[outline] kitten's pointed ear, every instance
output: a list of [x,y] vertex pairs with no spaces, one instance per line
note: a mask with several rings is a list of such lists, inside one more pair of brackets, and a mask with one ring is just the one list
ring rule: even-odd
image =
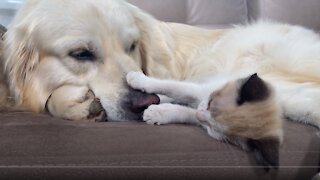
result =
[[252,152],[253,152],[254,157],[258,164],[264,166],[267,171],[268,171],[270,167],[276,169],[278,169],[279,165],[279,151],[280,143],[279,139],[275,138],[269,138],[267,139],[260,139],[258,140],[250,139],[247,141],[247,145]]
[[266,83],[255,73],[256,74],[251,75],[243,84],[240,89],[238,100],[238,105],[241,105],[246,102],[253,102],[262,100],[266,99],[269,95],[270,91]]

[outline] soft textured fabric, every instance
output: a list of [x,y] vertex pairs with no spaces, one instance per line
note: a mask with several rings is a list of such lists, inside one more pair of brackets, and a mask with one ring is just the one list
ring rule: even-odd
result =
[[187,17],[186,8],[186,0],[129,0],[127,1],[143,9],[159,19],[170,22],[186,23],[186,15]]
[[[319,137],[317,135],[318,130],[312,127],[291,122],[285,122],[285,136],[284,143],[281,148],[280,161],[281,166],[278,172],[273,171],[267,174],[260,168],[255,167],[255,164],[247,153],[233,146],[219,142],[209,137],[200,127],[184,125],[151,126],[143,123],[130,122],[126,123],[106,123],[70,122],[44,115],[38,115],[30,113],[0,113],[0,179],[26,179],[26,177],[37,179],[70,179],[74,178],[89,179],[97,178],[102,179],[184,179],[236,179],[240,178],[245,179],[309,179],[320,171]],[[173,22],[187,23],[208,28],[221,28],[228,27],[232,24],[244,23],[250,20],[255,20],[262,17],[305,26],[320,31],[320,1],[314,0],[198,0],[128,0],[162,20]],[[0,22],[7,24],[7,19],[0,13]]]
[[247,21],[247,7],[246,0],[181,0],[142,0],[129,0],[127,1],[145,10],[153,15],[157,18],[164,21],[183,23],[202,26],[207,26],[213,25],[217,26],[243,23]]
[[191,0],[187,0],[187,23],[193,25],[204,25],[213,24],[217,25],[234,24],[244,23],[247,22],[247,7],[246,0]]
[[[160,0],[129,0],[127,1],[143,9],[159,19],[165,21],[191,24],[203,27],[230,27],[231,24],[240,24],[261,19],[270,19],[282,22],[301,25],[320,31],[320,25],[319,21],[320,17],[320,0]],[[6,25],[7,25],[12,18],[14,11],[18,6],[12,7],[10,10],[0,6],[0,23]]]
[[309,180],[319,169],[319,150],[320,142],[315,128],[292,122],[285,122],[285,136],[284,143],[281,148],[280,159],[280,169],[278,173],[272,171],[266,174],[261,168],[257,168],[255,163],[249,154],[231,145],[217,141],[209,137],[205,131],[199,127],[188,125],[176,125],[154,126],[135,122],[119,123],[104,123],[74,122],[57,119],[46,115],[38,115],[30,113],[0,113],[0,177],[23,177],[24,175],[33,176],[37,175],[44,176],[47,172],[53,176],[62,175],[73,177],[80,175],[87,178],[94,177],[143,177],[156,178],[160,179],[164,177],[176,176],[182,179],[196,177],[215,178],[244,176],[254,178],[261,177],[266,179],[273,178],[284,179],[288,177],[292,178],[303,177]]
[[247,0],[248,2],[249,16],[254,19],[259,19],[259,18],[275,20],[281,22],[300,25],[308,27],[318,31],[320,30],[320,25],[319,21],[320,17],[320,0]]
[[241,0],[164,0],[160,1],[156,0],[127,0],[130,2],[145,10],[161,20],[173,22],[185,23],[205,27],[218,27],[216,26],[229,27],[233,24],[241,24],[260,19],[268,19],[287,23],[300,25],[320,31],[320,25],[319,21],[320,17],[320,0]]

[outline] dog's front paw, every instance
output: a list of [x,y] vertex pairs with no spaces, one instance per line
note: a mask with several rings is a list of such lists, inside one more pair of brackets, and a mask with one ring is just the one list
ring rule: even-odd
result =
[[79,120],[95,122],[102,122],[106,121],[107,115],[100,101],[100,99],[96,98],[94,94],[90,89],[86,94],[83,100],[78,102],[70,107],[69,112],[71,112],[71,118],[68,119],[73,120]]
[[102,122],[106,121],[107,115],[102,105],[101,104],[100,99],[96,98],[94,98],[92,102],[90,104],[88,113],[89,113],[87,117],[88,120],[96,122]]
[[147,78],[142,72],[129,72],[126,77],[126,78],[128,85],[135,89],[137,89],[145,92],[146,90],[144,84],[145,86],[145,82]]
[[54,91],[51,95],[47,102],[46,107],[47,110],[51,115],[65,119],[75,121],[93,121],[98,122],[106,120],[106,115],[105,111],[102,106],[99,99],[96,98],[93,92],[86,87],[70,86],[65,85],[59,88]]
[[170,117],[170,108],[168,105],[170,104],[162,104],[158,105],[152,105],[147,108],[144,112],[143,115],[143,120],[148,124],[155,125],[160,125],[167,124],[171,122],[172,117]]

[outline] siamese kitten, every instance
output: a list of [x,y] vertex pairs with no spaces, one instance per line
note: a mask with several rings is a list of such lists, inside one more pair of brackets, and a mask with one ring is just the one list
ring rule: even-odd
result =
[[130,72],[127,76],[127,82],[132,87],[150,93],[155,93],[160,95],[160,105],[150,105],[143,113],[143,120],[150,124],[187,123],[197,124],[205,128],[210,136],[218,140],[226,141],[239,146],[244,149],[252,152],[259,165],[263,166],[268,170],[270,167],[277,168],[279,164],[279,146],[283,140],[282,121],[280,108],[275,99],[275,92],[268,82],[263,81],[256,73],[246,78],[234,79],[230,76],[218,77],[214,78],[204,83],[185,82],[170,80],[161,80],[148,77],[139,72]]

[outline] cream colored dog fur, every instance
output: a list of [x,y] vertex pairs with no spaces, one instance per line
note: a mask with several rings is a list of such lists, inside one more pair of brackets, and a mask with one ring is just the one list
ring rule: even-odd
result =
[[[58,117],[75,120],[88,119],[90,103],[98,97],[106,112],[109,120],[116,121],[139,118],[134,114],[130,112],[123,106],[123,102],[131,91],[125,83],[125,76],[130,71],[142,71],[152,77],[202,82],[208,77],[231,73],[237,73],[241,76],[251,74],[256,72],[275,87],[278,99],[284,112],[284,116],[292,120],[306,122],[320,127],[320,40],[319,35],[307,29],[301,27],[268,22],[259,22],[252,25],[241,26],[226,30],[206,30],[181,24],[167,23],[159,21],[136,7],[122,0],[27,0],[11,24],[5,37],[4,48],[4,65],[10,88],[11,94],[15,97],[16,103],[33,112],[43,112],[47,104],[52,114]],[[86,95],[91,90],[95,97]]]

